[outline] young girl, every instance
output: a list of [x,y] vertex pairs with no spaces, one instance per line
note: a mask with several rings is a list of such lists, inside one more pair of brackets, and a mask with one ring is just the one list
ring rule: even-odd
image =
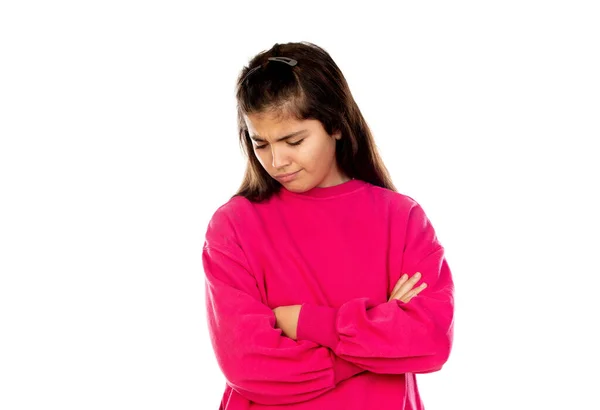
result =
[[336,410],[424,409],[414,374],[439,371],[450,355],[453,337],[454,287],[444,250],[421,206],[413,199],[397,192],[379,155],[371,133],[338,66],[326,51],[311,43],[278,44],[254,57],[241,73],[237,85],[239,137],[248,159],[244,180],[236,195],[214,212],[208,226],[203,251],[209,332],[216,357],[227,382],[220,410],[263,409]]

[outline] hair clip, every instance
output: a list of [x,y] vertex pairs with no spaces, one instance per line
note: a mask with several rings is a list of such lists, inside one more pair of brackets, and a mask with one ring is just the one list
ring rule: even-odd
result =
[[240,82],[240,84],[244,83],[249,77],[252,73],[256,71],[260,68],[261,68],[261,65],[259,65],[249,70],[244,77]]
[[[268,60],[271,61],[282,62],[289,65],[293,67],[293,66],[297,65],[297,60],[292,59],[287,57],[269,57]],[[264,65],[258,65],[247,72],[245,76],[240,82],[240,84],[244,83],[249,76],[256,71],[262,67]]]
[[297,60],[292,59],[287,57],[269,57],[268,60],[272,61],[276,61],[285,63],[293,67],[294,66],[297,64]]

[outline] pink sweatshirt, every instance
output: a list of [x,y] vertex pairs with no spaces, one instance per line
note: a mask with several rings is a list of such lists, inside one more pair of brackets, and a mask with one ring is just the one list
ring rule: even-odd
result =
[[[453,340],[454,286],[443,248],[422,208],[410,197],[356,179],[336,186],[318,188],[299,194],[284,189],[264,203],[253,203],[242,197],[234,197],[215,212],[208,226],[203,253],[203,265],[206,277],[206,303],[211,341],[220,367],[227,381],[220,409],[227,410],[265,409],[312,410],[347,410],[424,409],[414,374],[439,371],[449,356]],[[419,271],[428,287],[407,303],[388,299],[395,284],[404,272],[411,276]],[[287,337],[277,327],[273,309],[285,305],[301,305],[296,341]]]

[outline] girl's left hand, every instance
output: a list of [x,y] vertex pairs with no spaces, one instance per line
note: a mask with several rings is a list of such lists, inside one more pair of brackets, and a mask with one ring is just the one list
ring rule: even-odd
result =
[[298,339],[297,338],[297,328],[301,305],[291,305],[287,306],[283,306],[272,309],[276,317],[276,328],[280,328],[286,336],[294,340]]

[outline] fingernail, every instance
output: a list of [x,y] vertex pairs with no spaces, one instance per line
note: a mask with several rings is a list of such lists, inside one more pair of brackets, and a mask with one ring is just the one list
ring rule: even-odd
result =
[[405,280],[407,278],[407,274],[403,274],[400,279],[403,280]]
[[421,273],[419,272],[417,272],[415,276],[417,277],[421,277]]

